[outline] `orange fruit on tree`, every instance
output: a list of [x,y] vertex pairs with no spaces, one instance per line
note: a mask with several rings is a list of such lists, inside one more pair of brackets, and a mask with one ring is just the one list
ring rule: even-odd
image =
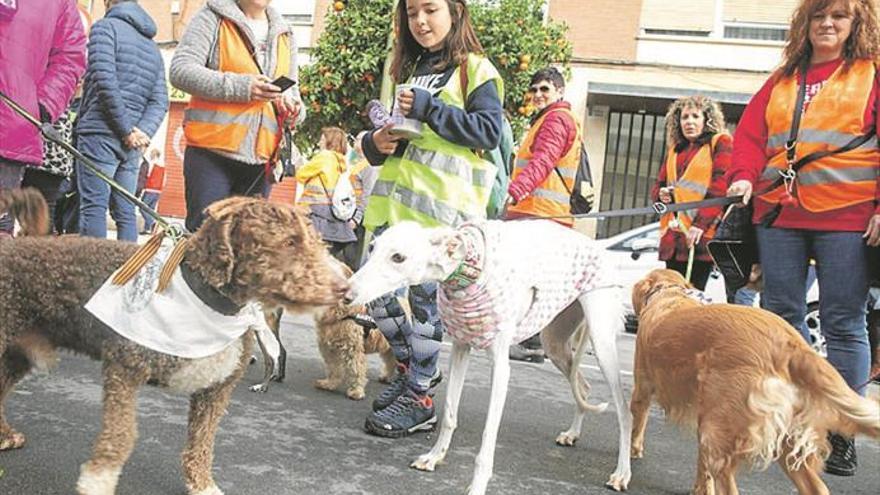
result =
[[524,54],[520,55],[519,60],[522,63],[528,64],[532,61],[532,56],[529,54]]
[[337,0],[333,5],[333,7],[336,12],[340,12],[345,9],[345,3],[341,1]]

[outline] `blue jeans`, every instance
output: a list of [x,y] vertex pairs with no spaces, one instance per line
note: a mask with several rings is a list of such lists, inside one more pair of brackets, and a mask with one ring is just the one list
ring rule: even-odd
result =
[[[137,242],[137,231],[135,206],[119,192],[112,191],[109,185],[77,159],[76,168],[78,189],[80,193],[80,234],[84,236],[107,238],[107,226],[106,215],[108,208],[117,228],[117,240]],[[126,149],[115,137],[102,135],[79,135],[77,142],[77,149],[94,163],[100,171],[133,194],[136,188],[142,152],[136,149]]]
[[[866,325],[866,305],[868,290],[868,251],[861,232],[831,232],[758,227],[757,234],[764,284],[762,307],[778,315],[790,323],[808,340],[808,332],[805,324],[807,279],[809,258],[815,259],[820,294],[819,309],[822,332],[827,342],[828,359],[853,390],[867,381],[870,363],[870,354]],[[863,389],[856,392],[864,393]]]
[[[142,194],[141,199],[145,204],[147,206],[155,211],[160,195],[160,193],[151,191],[144,191]],[[146,232],[151,232],[156,220],[141,208],[141,215],[144,221],[144,226],[143,230]]]
[[254,165],[241,162],[225,157],[203,148],[187,146],[184,157],[184,177],[186,208],[185,227],[191,232],[195,232],[204,221],[204,209],[214,202],[234,196],[255,196],[268,197],[271,190],[271,185],[263,173],[264,165]]

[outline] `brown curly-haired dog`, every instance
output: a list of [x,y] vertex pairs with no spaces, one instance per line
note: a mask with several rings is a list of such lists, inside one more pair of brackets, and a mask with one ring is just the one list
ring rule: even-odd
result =
[[[61,237],[23,237],[0,243],[0,451],[23,447],[26,437],[12,429],[2,414],[2,402],[16,383],[33,367],[52,361],[56,347],[71,350],[103,361],[103,422],[90,459],[82,467],[76,490],[82,494],[113,494],[122,468],[132,451],[136,440],[136,394],[143,384],[157,385],[190,395],[188,437],[182,455],[185,484],[189,494],[220,495],[211,473],[215,434],[233,389],[243,373],[252,348],[252,332],[246,332],[238,341],[210,357],[188,360],[150,350],[120,336],[82,308],[106,279],[139,248],[135,244],[99,239],[65,236]],[[283,306],[291,311],[314,311],[317,306],[335,304],[348,285],[327,263],[329,255],[305,216],[291,208],[251,198],[232,198],[211,205],[202,228],[190,238],[183,262],[199,282],[207,284],[238,307],[255,300],[267,307]]]
[[[362,400],[365,396],[364,388],[367,382],[367,369],[366,354],[376,353],[380,355],[383,365],[379,381],[387,382],[393,375],[397,362],[389,345],[383,334],[376,328],[366,329],[354,320],[354,316],[365,312],[364,306],[351,306],[340,302],[315,316],[316,332],[319,349],[325,364],[327,378],[316,380],[314,384],[316,388],[334,391],[344,386],[347,398],[354,400]],[[338,261],[339,269],[343,271],[347,279],[352,275],[351,269]]]

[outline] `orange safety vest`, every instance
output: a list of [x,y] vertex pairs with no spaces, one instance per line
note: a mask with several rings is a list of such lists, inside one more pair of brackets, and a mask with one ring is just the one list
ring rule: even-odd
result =
[[[573,112],[564,108],[558,108],[551,111],[540,117],[530,128],[517,154],[511,178],[512,181],[524,170],[533,156],[531,149],[538,131],[547,117],[552,112],[559,111],[567,113],[576,123],[577,131],[577,136],[569,150],[555,165],[565,180],[564,184],[556,171],[552,170],[545,180],[528,196],[516,204],[508,207],[508,211],[533,216],[559,216],[570,215],[570,192],[574,186],[575,179],[580,158],[582,134],[581,127]],[[556,222],[569,226],[573,225],[574,220],[570,218],[553,218]]]
[[[847,71],[842,64],[812,100],[802,118],[796,145],[796,159],[815,152],[840,148],[865,132],[865,113],[876,76],[876,67],[871,60],[855,60]],[[801,205],[810,212],[821,212],[843,208],[875,199],[877,178],[880,167],[880,153],[876,135],[870,141],[851,151],[825,157],[806,164],[797,173],[795,192]],[[767,189],[779,176],[779,172],[788,168],[785,146],[789,136],[799,84],[798,73],[781,79],[774,86],[765,115],[768,131],[766,153],[770,158],[756,186],[757,191]],[[784,192],[784,187],[780,186],[759,198],[770,203],[778,203]]]
[[[718,132],[711,139],[711,143],[704,144],[688,164],[680,179],[677,175],[677,154],[673,147],[669,149],[665,163],[667,178],[667,184],[674,187],[672,195],[676,203],[699,201],[704,199],[711,185],[713,165],[713,151],[718,141],[723,134]],[[660,234],[661,238],[665,235],[672,221],[677,218],[681,227],[674,227],[685,232],[692,226],[698,211],[698,209],[680,211],[676,213],[667,213],[661,216],[660,223]],[[707,240],[713,238],[717,229],[718,219],[703,234],[703,238]]]
[[[273,157],[278,146],[281,129],[278,124],[272,102],[257,101],[233,102],[210,100],[193,95],[185,112],[184,129],[188,145],[254,157],[264,162]],[[220,23],[218,35],[219,60],[217,71],[241,74],[261,74],[260,69],[253,57],[250,47],[232,21],[223,18]],[[290,73],[290,49],[286,32],[276,38],[277,61],[273,79]]]

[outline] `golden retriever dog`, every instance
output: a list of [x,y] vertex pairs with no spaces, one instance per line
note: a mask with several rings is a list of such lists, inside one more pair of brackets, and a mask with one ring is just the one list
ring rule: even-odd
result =
[[[65,349],[103,361],[103,424],[89,460],[82,465],[76,491],[82,495],[113,494],[123,467],[134,448],[137,436],[136,407],[138,389],[147,383],[190,396],[188,432],[182,455],[184,482],[188,494],[209,495],[222,494],[212,478],[214,438],[234,387],[243,374],[252,348],[252,332],[244,327],[239,337],[220,351],[204,357],[190,359],[159,352],[135,343],[102,323],[83,307],[111,275],[139,249],[136,244],[100,239],[64,236],[60,237],[20,237],[0,243],[0,452],[25,446],[25,436],[8,425],[1,406],[14,387],[33,367],[42,367],[56,359],[56,348]],[[191,291],[208,307],[221,306],[239,312],[249,303],[259,302],[266,308],[282,307],[295,312],[314,312],[316,307],[335,304],[347,289],[347,283],[328,263],[329,255],[306,216],[292,208],[252,198],[232,198],[210,205],[204,224],[189,240],[179,269]],[[13,212],[20,211],[15,198],[0,192],[0,202]],[[30,232],[37,232],[43,227],[27,225],[27,216],[16,218]]]
[[[314,382],[316,388],[332,391],[344,387],[346,396],[353,400],[362,400],[365,395],[364,388],[368,380],[366,354],[378,353],[383,364],[379,380],[386,383],[393,374],[397,363],[389,344],[382,333],[376,328],[367,328],[358,323],[353,317],[365,313],[365,307],[358,305],[348,305],[340,302],[315,316],[316,330],[318,346],[325,365],[327,377]],[[351,270],[343,264],[338,264],[347,279],[352,275]]]
[[826,437],[829,431],[850,435],[861,434],[880,439],[880,404],[861,397],[851,390],[833,367],[813,351],[799,334],[780,317],[761,309],[723,304],[704,305],[688,296],[690,285],[679,273],[669,270],[655,270],[634,286],[632,294],[633,306],[639,317],[635,359],[635,385],[631,405],[633,424],[631,456],[642,457],[649,405],[654,398],[672,421],[697,428],[698,462],[693,494],[738,494],[735,476],[742,462],[764,469],[775,460],[794,484],[800,494],[829,494],[828,489],[817,473],[830,450]]

